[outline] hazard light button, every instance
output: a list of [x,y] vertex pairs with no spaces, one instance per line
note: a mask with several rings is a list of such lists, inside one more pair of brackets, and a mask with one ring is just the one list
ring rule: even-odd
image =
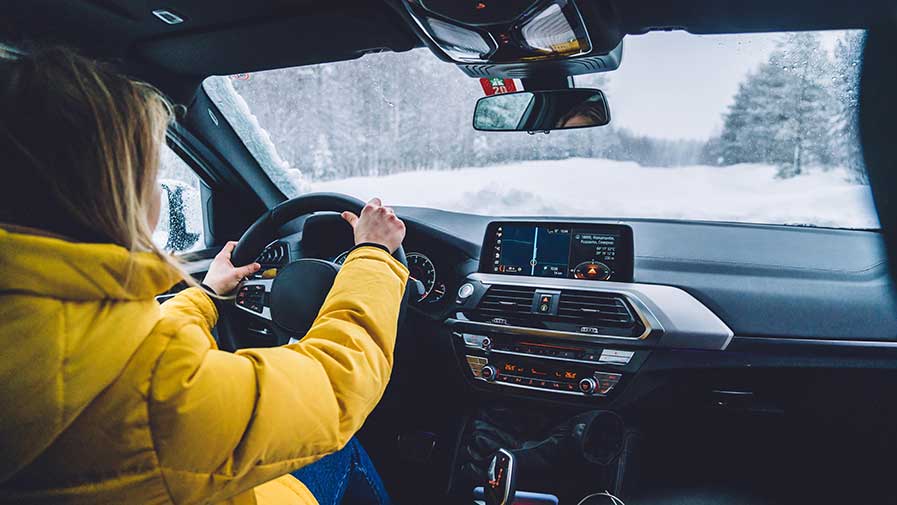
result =
[[574,277],[578,279],[597,280],[607,280],[611,277],[612,271],[607,265],[601,262],[584,262],[577,265],[574,269]]

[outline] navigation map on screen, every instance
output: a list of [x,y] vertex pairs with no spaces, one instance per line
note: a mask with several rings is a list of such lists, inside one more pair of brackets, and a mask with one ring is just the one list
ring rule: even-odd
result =
[[631,277],[631,266],[620,264],[620,254],[625,260],[631,252],[621,252],[632,247],[623,241],[623,230],[618,227],[593,225],[569,225],[514,223],[492,223],[484,247],[484,260],[488,261],[488,265],[482,265],[480,270],[495,273],[541,277],[553,277],[598,280],[630,280],[621,277]]

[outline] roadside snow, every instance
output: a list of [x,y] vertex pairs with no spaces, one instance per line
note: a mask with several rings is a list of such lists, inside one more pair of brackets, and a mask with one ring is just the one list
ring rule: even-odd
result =
[[851,183],[845,170],[816,171],[786,180],[775,179],[776,167],[746,164],[723,167],[699,166],[667,168],[643,167],[635,163],[596,159],[569,159],[558,161],[533,161],[510,165],[443,171],[421,171],[377,177],[359,177],[311,184],[312,191],[330,191],[346,193],[364,199],[379,195],[387,204],[432,207],[461,212],[490,215],[540,215],[606,217],[635,217],[787,224],[803,224],[848,228],[875,228],[879,225],[868,186]]

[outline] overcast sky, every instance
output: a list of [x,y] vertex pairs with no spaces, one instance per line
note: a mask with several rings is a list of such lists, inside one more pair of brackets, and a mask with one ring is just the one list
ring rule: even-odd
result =
[[[604,87],[610,106],[613,123],[643,134],[665,138],[683,138],[706,139],[722,128],[722,116],[746,74],[765,60],[781,36],[777,34],[761,34],[702,36],[681,32],[657,32],[625,38],[622,64],[618,70],[606,75],[609,81]],[[843,32],[826,32],[824,44],[831,50],[835,41]],[[576,77],[577,86],[583,87],[589,85],[589,76]]]

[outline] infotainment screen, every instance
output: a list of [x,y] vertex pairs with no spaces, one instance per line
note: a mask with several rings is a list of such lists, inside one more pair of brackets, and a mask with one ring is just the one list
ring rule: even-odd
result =
[[480,264],[480,272],[541,277],[552,277],[629,282],[633,281],[633,241],[631,228],[625,225],[607,224],[579,224],[508,222],[494,222],[489,224],[484,242]]

